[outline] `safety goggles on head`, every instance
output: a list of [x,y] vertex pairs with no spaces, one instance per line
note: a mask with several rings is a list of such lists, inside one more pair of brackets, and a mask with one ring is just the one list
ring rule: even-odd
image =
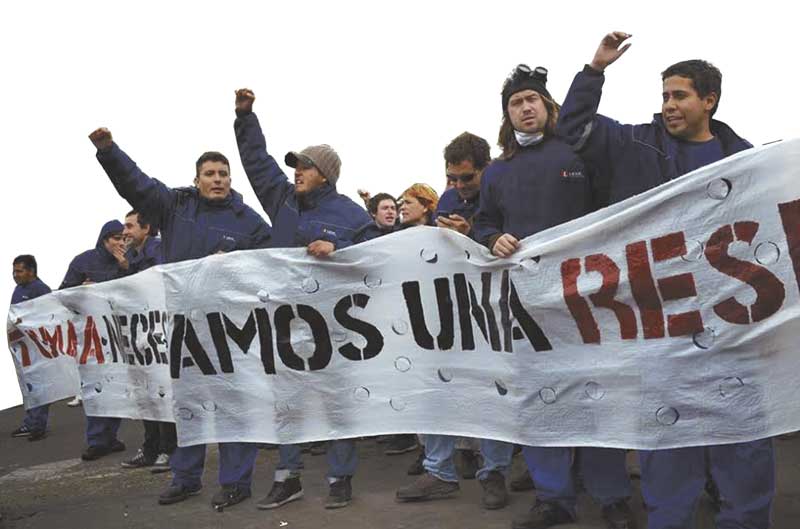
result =
[[537,78],[546,81],[548,72],[546,68],[539,66],[532,68],[525,64],[519,64],[511,73],[508,78],[509,81],[527,77],[532,78]]

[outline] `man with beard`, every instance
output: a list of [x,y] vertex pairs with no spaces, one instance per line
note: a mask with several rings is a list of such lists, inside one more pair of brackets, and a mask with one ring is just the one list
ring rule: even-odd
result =
[[[443,194],[436,207],[437,216],[436,221],[437,226],[467,235],[472,234],[472,222],[479,205],[481,178],[491,160],[489,143],[485,140],[468,132],[464,132],[449,143],[444,152],[446,176],[451,185]],[[423,463],[424,473],[412,483],[397,490],[396,497],[398,501],[417,501],[448,497],[460,489],[454,461],[457,437],[427,434],[424,438],[425,448]],[[498,509],[507,505],[508,497],[505,485],[505,475],[511,463],[513,445],[483,438],[479,443],[485,464],[474,474],[483,488],[482,503],[486,509]]]
[[[336,187],[340,173],[341,161],[336,151],[328,145],[313,145],[298,152],[290,151],[284,158],[286,165],[294,169],[294,184],[290,180],[267,150],[266,141],[257,117],[252,111],[255,95],[250,89],[236,90],[235,109],[237,117],[234,126],[240,157],[251,185],[263,208],[272,221],[274,230],[273,243],[275,247],[305,247],[310,255],[324,259],[336,250],[352,245],[357,230],[372,220],[366,211],[347,197],[338,193]],[[332,509],[347,506],[352,498],[351,480],[357,465],[357,453],[354,439],[330,441],[327,448],[329,492],[325,507]],[[300,481],[301,449],[299,445],[283,445],[278,449],[280,458],[271,492],[256,505],[262,509],[272,509],[302,497],[303,491]]]
[[[541,67],[533,69],[520,64],[505,81],[502,91],[503,118],[498,142],[503,152],[485,171],[481,181],[480,206],[473,225],[474,239],[488,247],[496,257],[509,258],[517,251],[523,238],[589,213],[599,206],[593,173],[573,151],[570,145],[554,136],[559,108],[546,88],[547,70]],[[528,513],[513,520],[512,529],[541,529],[564,523],[573,523],[576,518],[576,490],[572,469],[572,449],[568,447],[537,447],[525,446],[523,453],[536,488],[536,503]],[[587,491],[603,505],[603,516],[610,527],[617,529],[632,529],[635,522],[626,500],[631,496],[631,485],[626,472],[624,451],[595,448],[581,449],[581,471]]]

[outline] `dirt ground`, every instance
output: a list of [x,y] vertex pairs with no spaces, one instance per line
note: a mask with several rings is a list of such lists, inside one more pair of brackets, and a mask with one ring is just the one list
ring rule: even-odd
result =
[[[383,446],[370,439],[359,441],[360,467],[353,481],[354,500],[348,508],[325,511],[323,503],[327,494],[325,456],[304,455],[304,498],[272,511],[258,511],[254,504],[270,490],[277,451],[260,450],[253,487],[253,498],[217,514],[211,507],[210,500],[217,488],[217,447],[209,447],[203,493],[173,506],[159,506],[156,501],[158,493],[169,484],[170,473],[155,475],[146,470],[127,470],[120,467],[121,461],[132,456],[142,441],[143,430],[139,422],[124,421],[119,436],[128,446],[128,452],[114,454],[93,462],[83,462],[78,458],[84,446],[84,417],[81,408],[69,408],[62,402],[52,406],[49,437],[34,443],[7,434],[19,425],[23,413],[20,407],[0,411],[0,529],[77,528],[85,529],[140,528],[199,529],[203,528],[288,529],[324,527],[334,529],[377,528],[508,529],[513,515],[526,511],[534,500],[534,492],[511,493],[511,503],[502,510],[486,511],[480,505],[481,489],[476,480],[462,480],[460,492],[454,498],[422,503],[396,503],[394,497],[396,488],[413,480],[405,472],[417,455],[413,453],[390,457],[382,454]],[[773,506],[773,528],[778,529],[800,528],[800,438],[776,441],[778,453],[778,493]],[[599,508],[585,493],[579,501],[579,524],[561,526],[567,529],[605,528]],[[697,529],[714,528],[711,506],[706,499],[700,501],[697,516]],[[634,481],[636,492],[630,503],[638,516],[641,529],[647,527],[638,482]],[[522,465],[521,458],[516,457],[514,465]]]

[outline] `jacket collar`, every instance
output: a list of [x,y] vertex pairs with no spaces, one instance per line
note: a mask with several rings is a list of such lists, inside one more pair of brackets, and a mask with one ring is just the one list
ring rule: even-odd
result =
[[323,199],[332,194],[336,193],[335,188],[326,183],[308,192],[301,195],[295,194],[299,210],[308,210],[316,208]]

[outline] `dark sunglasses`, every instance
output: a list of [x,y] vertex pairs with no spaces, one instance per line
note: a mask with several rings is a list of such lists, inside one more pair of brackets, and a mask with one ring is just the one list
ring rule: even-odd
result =
[[471,182],[475,177],[477,173],[468,173],[470,174],[458,175],[446,175],[447,180],[452,183],[456,183],[458,180],[465,184]]

